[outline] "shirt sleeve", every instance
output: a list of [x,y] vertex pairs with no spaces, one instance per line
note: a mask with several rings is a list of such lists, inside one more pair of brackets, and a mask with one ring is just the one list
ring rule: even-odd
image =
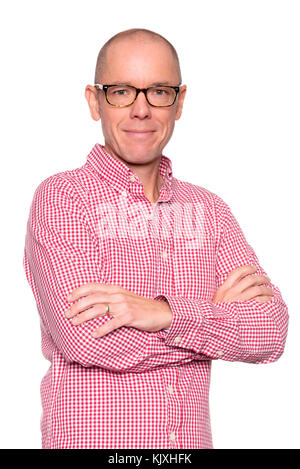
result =
[[[74,327],[64,314],[70,306],[65,297],[74,289],[88,282],[103,282],[97,242],[89,224],[82,198],[73,188],[71,183],[62,178],[52,176],[41,183],[35,191],[28,219],[23,262],[26,276],[34,295],[41,320],[42,331],[47,334],[47,340],[60,351],[68,362],[76,362],[85,367],[96,366],[114,371],[139,372],[163,366],[186,363],[192,361],[195,355],[191,350],[179,349],[166,344],[158,333],[139,330],[131,327],[122,327],[101,338],[96,339],[91,336],[91,332],[112,318],[104,315]],[[158,331],[165,335],[166,331]]]
[[[288,327],[288,309],[277,286],[272,283],[267,285],[272,288],[274,295],[271,301],[261,303],[255,300],[214,303],[205,299],[192,299],[167,295],[159,295],[155,298],[167,300],[173,313],[172,321],[165,339],[165,343],[171,346],[184,347],[200,354],[198,358],[202,360],[204,356],[214,359],[221,359],[229,361],[238,361],[254,363],[267,363],[276,361],[283,353],[285,345]],[[248,244],[238,223],[227,204],[216,195],[215,213],[217,229],[216,246],[216,289],[224,282],[231,271],[242,265],[254,265],[258,268],[256,274],[266,275],[250,245]]]

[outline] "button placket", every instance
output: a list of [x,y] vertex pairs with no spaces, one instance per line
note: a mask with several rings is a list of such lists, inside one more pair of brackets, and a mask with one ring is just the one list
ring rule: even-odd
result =
[[152,213],[148,213],[147,215],[146,213],[146,220],[151,221],[153,218],[153,214]]

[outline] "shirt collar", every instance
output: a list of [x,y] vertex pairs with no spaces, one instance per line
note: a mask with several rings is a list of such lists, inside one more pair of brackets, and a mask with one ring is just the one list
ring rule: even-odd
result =
[[[97,143],[90,152],[87,158],[87,163],[91,165],[106,182],[120,192],[129,191],[134,194],[143,195],[143,186],[137,175],[124,163],[111,155],[104,149],[104,146]],[[172,182],[173,178],[172,163],[170,159],[162,155],[159,166],[159,171],[163,178],[163,183],[160,190],[160,195],[158,201],[168,202],[172,195]]]

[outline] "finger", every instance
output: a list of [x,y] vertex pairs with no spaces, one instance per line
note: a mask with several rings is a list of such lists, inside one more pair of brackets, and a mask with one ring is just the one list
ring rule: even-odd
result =
[[106,309],[105,305],[100,305],[98,304],[73,317],[71,321],[73,325],[78,325],[101,316],[103,316],[108,313],[106,313]]
[[241,292],[250,287],[256,285],[268,284],[272,281],[265,275],[253,275],[253,274],[247,276],[239,281],[238,282],[233,288],[236,291]]
[[272,297],[270,296],[262,296],[264,295],[253,298],[256,301],[261,302],[259,303],[263,303],[267,302],[272,301]]
[[226,289],[230,288],[238,282],[239,280],[247,275],[252,274],[257,270],[257,267],[252,265],[244,265],[238,267],[229,273],[226,279],[222,285],[218,288]]
[[71,321],[73,325],[78,325],[101,316],[110,315],[113,317],[117,317],[124,313],[123,303],[115,303],[110,305],[109,312],[106,312],[106,304],[97,304],[74,317]]
[[89,295],[82,297],[75,303],[71,306],[70,306],[69,310],[64,313],[67,318],[71,318],[77,315],[83,311],[88,309],[92,307],[98,302],[99,302],[99,297],[96,296],[96,294],[89,294]]
[[105,335],[125,325],[125,321],[124,316],[118,316],[120,317],[115,317],[108,321],[103,325],[92,333],[92,337],[97,338],[103,337]]
[[73,290],[66,298],[68,302],[73,302],[82,297],[84,297],[90,294],[97,293],[125,293],[135,295],[128,290],[124,289],[122,286],[115,284],[88,283]]
[[95,292],[104,291],[106,286],[107,288],[108,286],[107,284],[95,283],[87,283],[73,290],[66,298],[68,302],[73,302],[80,298],[88,295]]
[[272,289],[268,287],[262,286],[256,285],[258,286],[251,287],[246,290],[240,294],[238,299],[242,301],[247,301],[253,299],[258,296],[273,296],[274,294]]
[[105,305],[106,304],[114,304],[118,302],[124,302],[125,298],[124,294],[120,293],[115,288],[116,292],[114,293],[110,293],[104,292],[102,293],[98,291],[96,293],[92,293],[86,296],[79,299],[76,303],[71,306],[69,310],[64,313],[67,318],[71,318],[94,306],[94,305],[99,304]]
[[92,293],[79,299],[76,303],[71,306],[69,310],[65,313],[66,317],[71,318],[84,311],[90,308],[99,303],[103,303],[112,301],[112,298],[106,294],[99,294],[98,290],[97,293]]

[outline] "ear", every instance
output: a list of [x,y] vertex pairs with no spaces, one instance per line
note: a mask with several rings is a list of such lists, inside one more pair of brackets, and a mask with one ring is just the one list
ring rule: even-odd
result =
[[175,120],[178,120],[181,116],[182,112],[183,104],[185,97],[186,93],[186,89],[187,89],[186,85],[182,85],[179,92],[178,106],[177,108]]
[[89,85],[87,85],[85,89],[85,97],[88,103],[89,109],[90,109],[90,113],[92,118],[97,121],[101,118],[99,108],[98,96],[98,92],[95,86]]

